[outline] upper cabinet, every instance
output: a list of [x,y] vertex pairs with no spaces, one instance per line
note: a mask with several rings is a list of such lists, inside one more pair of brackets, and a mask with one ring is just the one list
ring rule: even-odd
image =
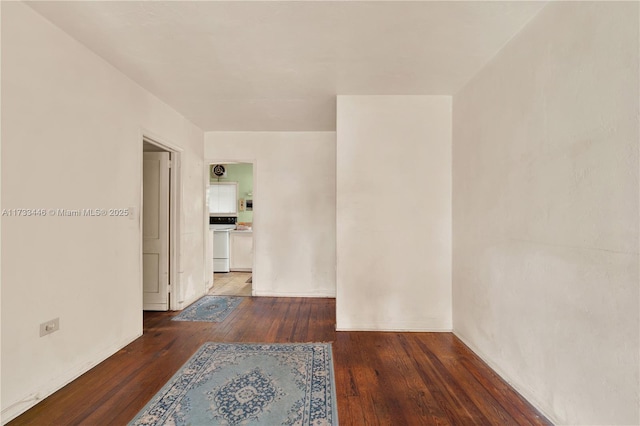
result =
[[237,182],[220,182],[218,183],[211,183],[208,190],[209,208],[209,214],[222,214],[237,215],[237,198],[238,186]]

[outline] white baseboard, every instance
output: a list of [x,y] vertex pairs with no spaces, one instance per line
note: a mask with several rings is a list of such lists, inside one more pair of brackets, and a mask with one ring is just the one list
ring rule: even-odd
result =
[[258,291],[254,290],[253,296],[266,297],[293,297],[316,298],[336,298],[335,292],[314,292],[310,293],[290,292],[274,292],[268,291],[266,292]]
[[450,332],[453,330],[449,329],[417,328],[398,328],[366,327],[362,327],[356,326],[354,327],[336,327],[336,331],[341,332],[437,332],[439,333]]
[[339,321],[336,327],[336,331],[371,331],[394,332],[452,332],[451,326],[441,321],[435,320],[425,320],[373,322],[367,321]]
[[543,415],[554,424],[560,424],[559,420],[547,410],[543,408],[543,404],[528,390],[516,383],[512,381],[503,369],[499,365],[494,362],[474,345],[467,338],[463,336],[457,331],[453,330],[453,334],[459,339],[473,352],[483,361],[498,375],[513,388]]
[[114,354],[141,336],[142,332],[132,336],[128,337],[96,354],[94,359],[83,364],[69,369],[61,374],[51,379],[39,389],[35,389],[22,397],[8,404],[9,405],[0,412],[1,422],[3,425],[7,423],[34,406],[41,401],[62,388]]

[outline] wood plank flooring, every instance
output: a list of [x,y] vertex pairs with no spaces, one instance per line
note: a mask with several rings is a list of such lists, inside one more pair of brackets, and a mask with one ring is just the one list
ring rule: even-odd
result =
[[252,283],[246,281],[253,277],[251,272],[229,272],[227,273],[214,273],[214,284],[207,294],[212,295],[244,296],[252,296]]
[[144,313],[144,335],[13,421],[9,425],[125,425],[171,377],[204,342],[332,342],[336,379],[336,390],[340,425],[546,425],[551,424],[450,333],[335,332],[335,299],[246,297],[223,323],[210,323],[169,321],[176,313]]

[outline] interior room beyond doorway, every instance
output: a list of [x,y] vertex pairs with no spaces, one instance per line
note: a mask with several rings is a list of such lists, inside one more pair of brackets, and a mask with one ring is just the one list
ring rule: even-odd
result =
[[225,162],[209,164],[209,181],[207,198],[209,205],[209,224],[210,234],[213,238],[213,284],[208,294],[246,296],[251,296],[253,292],[252,280],[253,266],[253,198],[254,178],[253,163]]

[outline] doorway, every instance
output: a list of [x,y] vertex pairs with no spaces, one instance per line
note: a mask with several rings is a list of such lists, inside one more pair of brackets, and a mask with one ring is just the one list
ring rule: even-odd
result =
[[175,308],[178,291],[177,270],[178,241],[179,211],[178,205],[179,152],[155,140],[144,137],[142,145],[142,196],[140,211],[141,222],[142,272],[143,310],[152,311],[167,311]]
[[254,207],[253,197],[254,193],[254,162],[222,161],[215,162],[207,161],[207,200],[209,211],[210,236],[213,240],[212,247],[213,268],[212,285],[207,294],[212,295],[250,296],[254,294]]

